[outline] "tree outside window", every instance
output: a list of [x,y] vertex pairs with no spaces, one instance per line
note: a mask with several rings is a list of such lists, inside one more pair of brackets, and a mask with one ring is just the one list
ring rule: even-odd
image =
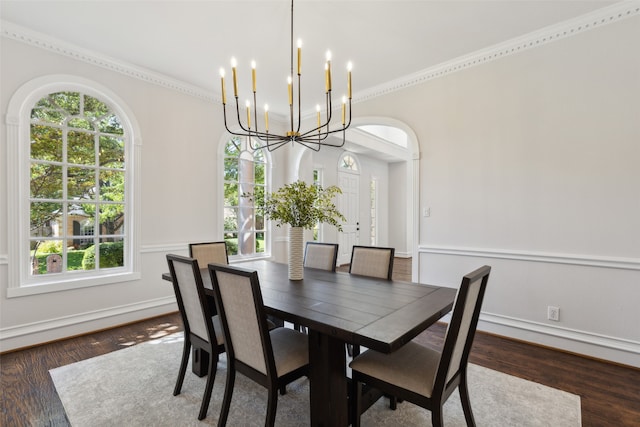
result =
[[29,245],[31,268],[31,275],[62,273],[84,270],[97,271],[125,266],[124,248],[125,238],[125,135],[120,119],[104,102],[79,92],[56,92],[42,98],[31,109],[30,140],[30,228]]
[[262,150],[252,150],[243,138],[232,136],[226,144],[224,151],[224,240],[226,241],[230,256],[252,256],[264,254],[266,250],[266,233],[264,217],[256,212],[252,200],[240,196],[245,193],[265,194],[266,180],[266,159]]

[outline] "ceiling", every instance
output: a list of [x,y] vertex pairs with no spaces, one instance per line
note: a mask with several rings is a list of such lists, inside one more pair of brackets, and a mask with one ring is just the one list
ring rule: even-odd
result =
[[[289,0],[207,0],[191,1],[145,0],[21,1],[1,0],[0,17],[4,20],[104,56],[158,73],[202,89],[216,98],[220,96],[219,67],[226,67],[228,103],[232,102],[230,57],[237,57],[239,94],[241,106],[251,94],[251,59],[257,62],[258,107],[268,102],[270,111],[288,115],[286,79],[290,72],[291,4]],[[294,7],[294,38],[302,38],[302,113],[314,111],[316,104],[324,105],[324,66],[326,49],[332,52],[332,80],[335,106],[346,91],[346,63],[353,62],[353,94],[356,99],[360,93],[462,56],[605,7],[618,1],[510,0],[506,1],[418,0],[358,1],[296,0]]]

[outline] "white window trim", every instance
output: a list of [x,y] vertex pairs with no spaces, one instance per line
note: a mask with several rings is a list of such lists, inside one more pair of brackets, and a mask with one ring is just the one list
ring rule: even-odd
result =
[[[50,75],[31,80],[17,90],[9,102],[6,118],[7,136],[7,156],[6,160],[8,192],[8,272],[9,284],[7,290],[7,298],[25,296],[135,280],[140,279],[140,186],[141,140],[139,127],[132,110],[112,91],[96,82],[73,75]],[[97,272],[93,275],[74,278],[67,275],[62,278],[52,276],[41,283],[30,283],[28,269],[24,267],[30,265],[23,249],[29,237],[28,217],[27,213],[29,208],[28,199],[30,171],[29,144],[24,143],[30,139],[30,111],[37,101],[48,94],[62,91],[81,92],[106,102],[119,117],[129,140],[125,148],[125,157],[127,164],[126,187],[125,191],[128,216],[125,222],[125,235],[129,241],[126,268]]]

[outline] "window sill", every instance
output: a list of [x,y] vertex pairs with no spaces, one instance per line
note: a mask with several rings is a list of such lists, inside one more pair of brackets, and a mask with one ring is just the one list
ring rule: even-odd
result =
[[142,275],[138,272],[127,272],[125,273],[113,274],[105,276],[79,279],[73,280],[66,280],[62,282],[43,284],[32,284],[19,287],[11,287],[7,288],[7,298],[21,297],[55,292],[71,290],[104,285],[130,281],[139,280]]

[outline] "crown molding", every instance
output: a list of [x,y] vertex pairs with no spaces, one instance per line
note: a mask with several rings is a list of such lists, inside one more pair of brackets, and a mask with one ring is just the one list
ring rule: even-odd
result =
[[4,20],[0,20],[1,28],[0,35],[29,45],[43,49],[128,76],[149,83],[209,101],[221,102],[221,96],[214,96],[203,88],[178,80],[142,67],[82,48],[75,45],[50,36]]
[[640,1],[634,0],[632,1],[623,1],[557,24],[527,34],[474,52],[383,84],[354,94],[353,103],[362,102],[454,73],[480,65],[550,43],[635,16],[640,15]]
[[[624,1],[534,32],[474,52],[369,89],[354,93],[353,103],[362,102],[460,71],[530,49],[534,48],[632,17],[640,15],[640,0]],[[116,72],[181,93],[217,103],[221,102],[221,94],[209,92],[205,89],[129,63],[84,49],[69,43],[4,20],[0,20],[1,27],[0,35],[21,42]]]

